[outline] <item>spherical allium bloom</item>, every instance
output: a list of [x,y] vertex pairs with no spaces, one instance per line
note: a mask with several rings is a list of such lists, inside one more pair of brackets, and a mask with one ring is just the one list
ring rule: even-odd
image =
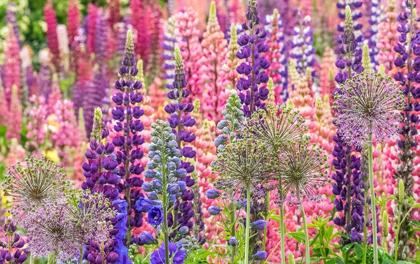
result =
[[116,212],[111,208],[111,204],[108,198],[105,197],[103,193],[91,193],[89,189],[82,193],[76,193],[73,199],[80,202],[76,205],[70,205],[66,207],[70,219],[76,231],[76,235],[75,240],[78,240],[80,244],[85,244],[92,240],[98,243],[107,242],[110,238],[110,233],[114,226],[108,221],[116,216]]
[[385,77],[379,74],[364,73],[349,79],[341,86],[339,91],[334,95],[335,99],[333,107],[336,114],[334,122],[345,142],[351,145],[360,146],[366,141],[376,140],[381,141],[392,136],[398,132],[398,127],[400,120],[399,110],[403,109],[404,105],[404,99],[402,91],[392,82],[390,77]]
[[296,140],[289,140],[287,145],[283,146],[281,151],[278,156],[278,160],[275,167],[276,172],[280,175],[281,187],[279,191],[281,199],[285,199],[289,193],[292,195],[292,199],[302,197],[310,199],[315,199],[319,198],[317,194],[316,190],[324,185],[329,180],[328,171],[329,165],[327,161],[327,154],[321,149],[317,145],[309,143],[310,137],[303,135]]
[[299,110],[294,110],[284,105],[282,106],[278,105],[276,106],[267,106],[267,111],[260,111],[254,114],[252,119],[248,123],[249,129],[254,133],[258,141],[263,143],[270,149],[276,150],[288,140],[294,140],[299,138],[307,129],[304,118],[299,115]]
[[219,184],[231,189],[242,188],[248,186],[254,187],[267,181],[267,176],[271,173],[271,169],[269,165],[267,148],[262,144],[258,144],[251,138],[244,137],[228,144],[225,148],[220,151],[213,163],[213,170],[221,176],[223,183]]
[[54,164],[54,162],[41,158],[33,157],[25,160],[25,166],[19,163],[11,168],[9,170],[5,177],[3,184],[4,191],[6,196],[11,197],[13,203],[17,203],[17,207],[25,212],[36,210],[39,206],[51,204],[60,196],[69,183],[65,181],[66,175],[63,170],[63,169]]
[[[169,243],[169,256],[172,261],[173,264],[183,264],[185,259],[186,259],[186,254],[183,250],[179,249],[177,245],[174,243]],[[163,243],[162,245],[158,250],[153,252],[150,258],[150,263],[153,264],[163,264],[167,263],[165,257],[165,248]]]
[[66,204],[59,202],[57,203],[40,207],[30,215],[30,220],[27,225],[29,241],[29,248],[32,254],[41,257],[46,257],[51,253],[57,253],[56,259],[60,260],[68,260],[78,256],[80,247],[82,245],[78,239],[77,241],[78,232],[69,216]]

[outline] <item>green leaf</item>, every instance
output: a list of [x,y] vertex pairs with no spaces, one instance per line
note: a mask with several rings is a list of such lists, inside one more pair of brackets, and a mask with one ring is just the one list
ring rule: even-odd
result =
[[305,241],[305,236],[303,232],[299,232],[300,231],[296,232],[292,232],[288,233],[288,236],[293,238],[297,240],[298,242],[302,242]]
[[346,264],[344,261],[339,258],[336,258],[336,262],[334,263],[339,264]]
[[360,258],[363,256],[363,250],[360,244],[355,244],[355,252],[357,257]]
[[348,244],[342,247],[342,251],[343,253],[347,253],[353,246],[355,243],[354,242],[349,244]]

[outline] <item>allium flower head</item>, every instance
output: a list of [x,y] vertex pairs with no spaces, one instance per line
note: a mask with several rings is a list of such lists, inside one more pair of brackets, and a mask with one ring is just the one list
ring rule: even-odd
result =
[[52,203],[63,191],[68,184],[65,180],[66,176],[62,168],[59,167],[51,161],[41,158],[33,157],[25,160],[26,167],[19,163],[11,168],[5,176],[3,187],[6,195],[12,198],[12,202],[16,202],[23,211],[35,210],[38,206]]
[[267,111],[260,110],[258,113],[253,114],[253,118],[248,123],[251,130],[255,135],[258,141],[265,143],[270,149],[275,149],[279,147],[288,140],[294,140],[299,138],[307,129],[304,118],[299,115],[299,111],[283,105],[283,106],[278,105],[276,106],[267,106]]
[[223,185],[229,188],[237,188],[246,187],[248,184],[252,187],[265,182],[271,171],[268,161],[267,149],[264,144],[255,144],[255,141],[251,138],[242,138],[228,144],[223,150],[222,148],[213,163],[213,169],[222,177]]
[[312,146],[309,142],[311,136],[302,136],[296,140],[290,140],[288,144],[282,147],[282,151],[280,152],[276,170],[281,177],[282,184],[281,197],[284,198],[290,193],[294,197],[298,196],[310,199],[317,199],[316,189],[323,186],[328,180],[328,171],[329,165],[327,161],[327,156],[325,152],[314,144]]
[[338,129],[340,134],[348,144],[361,147],[364,142],[372,140],[381,141],[397,133],[400,120],[399,111],[404,108],[404,99],[402,91],[392,82],[390,77],[385,77],[379,74],[362,73],[346,81],[335,95],[335,101],[333,107],[336,114],[334,122]]
[[28,226],[29,246],[30,251],[36,256],[45,257],[51,253],[56,251],[58,260],[67,260],[76,257],[79,253],[79,249],[80,245],[76,239],[78,235],[70,217],[68,217],[68,212],[65,205],[61,203],[41,207],[32,215],[31,220],[32,223]]

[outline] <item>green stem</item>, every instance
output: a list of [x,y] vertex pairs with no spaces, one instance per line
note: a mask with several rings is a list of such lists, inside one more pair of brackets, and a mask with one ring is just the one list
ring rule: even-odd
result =
[[280,224],[281,242],[281,264],[286,264],[285,251],[285,240],[284,216],[284,208],[282,203],[281,202],[280,209]]
[[83,258],[83,247],[82,245],[79,251],[79,264],[82,264]]
[[245,260],[244,264],[248,264],[249,263],[248,258],[249,260],[249,249],[250,231],[250,220],[251,206],[250,187],[250,183],[247,183],[246,191],[247,193],[247,205],[246,224],[246,228],[245,247]]
[[[232,226],[231,231],[231,237],[236,237],[236,204],[232,202],[231,204],[230,221]],[[232,246],[231,249],[232,264],[235,264],[236,250],[236,246]]]
[[[368,217],[369,214],[368,207],[367,199],[368,195],[368,188],[366,188],[365,187],[364,198],[364,223],[363,227],[364,237],[364,250],[362,264],[366,264],[367,258],[367,251],[368,245],[367,241],[368,235],[367,229]],[[368,185],[368,180],[366,180],[365,185],[367,187]]]
[[370,184],[371,200],[372,222],[373,245],[373,248],[374,264],[378,264],[378,253],[377,246],[378,248],[377,237],[377,220],[376,211],[375,192],[374,188],[373,169],[373,154],[372,139],[372,135],[370,135],[369,138],[368,158],[369,166],[369,178]]
[[56,256],[57,253],[54,251],[55,252],[51,252],[48,257],[47,264],[55,264],[57,263]]
[[161,151],[162,155],[162,186],[163,206],[163,214],[164,218],[163,225],[164,238],[165,250],[165,260],[169,262],[169,238],[168,221],[167,217],[168,211],[167,213],[168,208],[167,187],[166,164],[165,148],[164,150],[163,147]]
[[400,203],[398,206],[399,210],[397,224],[397,229],[395,235],[394,258],[397,262],[398,258],[398,252],[399,234],[401,225],[400,222],[401,224],[400,218],[401,220],[401,213],[402,207]]
[[298,187],[296,191],[297,193],[297,198],[300,204],[300,208],[302,216],[303,226],[305,238],[305,259],[306,264],[310,264],[310,252],[309,239],[306,221],[306,216],[302,200],[301,200],[299,188]]

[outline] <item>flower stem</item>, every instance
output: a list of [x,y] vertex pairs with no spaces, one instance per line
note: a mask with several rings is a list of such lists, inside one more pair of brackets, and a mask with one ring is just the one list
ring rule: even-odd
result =
[[83,247],[82,245],[79,251],[79,264],[82,264],[83,258]]
[[[232,202],[231,204],[230,221],[232,226],[231,233],[231,237],[236,237],[236,204]],[[235,262],[236,252],[236,246],[231,246],[232,258],[232,264],[236,263]]]
[[373,244],[373,248],[374,264],[378,264],[378,253],[377,246],[378,248],[377,241],[377,225],[375,195],[374,185],[373,172],[373,158],[372,135],[370,135],[369,138],[368,156],[369,172],[370,189],[371,193],[371,202],[372,220],[372,224]]
[[306,221],[306,216],[302,201],[300,197],[300,192],[298,187],[296,191],[297,193],[297,197],[300,204],[300,208],[302,216],[303,226],[305,238],[305,259],[306,264],[310,264],[310,252],[309,239]]
[[285,244],[284,219],[284,208],[282,203],[281,202],[280,209],[280,224],[281,242],[281,264],[286,264],[285,251]]
[[163,223],[164,240],[165,248],[165,259],[169,264],[169,238],[168,221],[167,214],[168,214],[167,210],[169,206],[168,202],[167,193],[167,183],[166,166],[166,158],[165,151],[162,147],[161,151],[162,155],[162,172],[161,170],[162,178],[162,194],[163,214],[163,218],[164,216]]
[[249,251],[250,225],[250,214],[251,209],[250,187],[250,183],[247,183],[246,191],[247,193],[247,203],[246,222],[246,228],[245,247],[245,260],[244,264],[248,264],[249,263],[248,258],[249,260]]
[[364,238],[364,250],[362,264],[366,264],[367,259],[367,255],[368,241],[367,243],[368,235],[367,227],[368,219],[368,214],[369,216],[367,199],[368,195],[368,191],[369,191],[367,187],[369,185],[368,182],[368,178],[365,182],[364,202],[364,222],[363,226]]
[[47,264],[56,264],[57,262],[56,255],[57,255],[56,251],[54,251],[50,253],[48,257]]

